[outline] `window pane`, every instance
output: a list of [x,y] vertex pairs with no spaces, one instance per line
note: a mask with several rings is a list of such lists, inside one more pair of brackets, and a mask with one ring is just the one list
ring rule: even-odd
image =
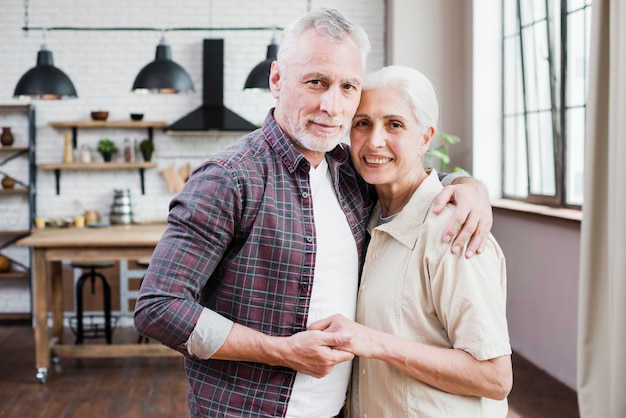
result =
[[526,106],[528,111],[539,110],[546,110],[551,108],[550,81],[549,60],[548,62],[549,52],[547,42],[547,23],[543,21],[522,30],[523,41],[524,57],[524,69],[526,89]]
[[570,11],[578,9],[584,6],[586,4],[584,3],[590,4],[591,0],[567,0],[567,10]]
[[530,182],[530,193],[539,195],[554,196],[556,192],[555,179],[553,138],[552,131],[552,117],[551,112],[542,112],[528,115],[528,135]]
[[567,47],[568,61],[566,81],[565,128],[565,201],[566,205],[582,205],[583,201],[585,130],[585,119],[588,84],[588,67],[591,7],[585,7],[585,0],[567,2],[570,12],[567,17],[568,33]]
[[546,11],[545,0],[525,0],[517,3],[521,4],[520,5],[520,9],[522,26],[528,25],[538,20],[542,20],[546,18]]
[[566,130],[567,143],[566,152],[566,203],[570,205],[582,205],[583,201],[584,169],[585,123],[585,112],[584,108],[577,108],[567,111],[566,116],[567,125]]
[[504,98],[503,103],[505,115],[509,115],[523,113],[523,102],[521,60],[519,37],[513,37],[505,40],[504,45],[503,81],[504,83]]
[[504,118],[504,148],[503,168],[504,172],[503,176],[504,186],[503,194],[505,197],[520,198],[525,198],[528,194],[527,180],[526,147],[524,127],[524,121],[522,116],[515,116]]
[[504,0],[503,3],[503,34],[505,38],[519,33],[518,27],[517,10],[517,3],[514,1],[508,1]]
[[567,106],[580,106],[586,104],[587,80],[587,57],[587,41],[589,28],[587,27],[586,14],[582,9],[569,15],[568,18],[568,31],[567,52],[568,56],[566,98],[567,96]]

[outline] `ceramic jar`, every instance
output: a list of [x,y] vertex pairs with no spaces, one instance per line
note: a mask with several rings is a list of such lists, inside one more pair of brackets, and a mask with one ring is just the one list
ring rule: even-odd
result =
[[10,146],[12,145],[14,141],[14,137],[11,131],[11,127],[2,127],[2,133],[0,136],[0,141],[3,147],[4,146]]
[[86,210],[84,214],[85,221],[87,225],[91,224],[95,224],[99,222],[100,218],[99,213],[95,210]]
[[0,183],[1,183],[3,189],[13,189],[16,183],[16,181],[12,178],[8,176],[5,176]]

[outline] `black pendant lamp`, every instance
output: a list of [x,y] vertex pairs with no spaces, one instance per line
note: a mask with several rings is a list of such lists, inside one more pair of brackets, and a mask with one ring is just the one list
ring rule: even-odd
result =
[[13,95],[18,98],[24,98],[47,99],[52,100],[64,98],[75,98],[77,95],[74,85],[67,75],[62,71],[54,66],[52,52],[48,50],[46,45],[42,44],[37,56],[37,64],[23,75],[18,82]]
[[188,73],[178,64],[171,60],[171,50],[164,37],[162,37],[159,44],[156,49],[155,60],[145,66],[138,74],[132,86],[132,90],[137,93],[149,93],[172,94],[191,92],[194,91],[193,83]]
[[269,76],[272,62],[277,59],[278,48],[275,37],[273,36],[271,41],[267,48],[267,58],[254,67],[248,76],[245,83],[244,88],[246,90],[269,90]]

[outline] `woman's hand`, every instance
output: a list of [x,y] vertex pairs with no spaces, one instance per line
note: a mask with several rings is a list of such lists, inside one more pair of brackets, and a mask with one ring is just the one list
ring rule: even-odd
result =
[[372,357],[376,351],[378,337],[386,335],[351,320],[340,314],[335,314],[323,319],[319,320],[311,324],[308,328],[309,331],[314,330],[322,331],[341,335],[343,339],[340,344],[335,345],[332,348],[346,351],[365,358]]

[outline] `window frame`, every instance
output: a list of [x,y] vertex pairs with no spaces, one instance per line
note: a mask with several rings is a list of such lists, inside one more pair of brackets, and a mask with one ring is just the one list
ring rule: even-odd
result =
[[[568,157],[567,152],[568,139],[567,134],[568,110],[582,106],[568,106],[567,98],[568,76],[568,16],[591,7],[591,3],[586,0],[578,7],[568,10],[568,0],[544,0],[545,13],[543,17],[523,22],[522,0],[503,0],[501,4],[502,8],[501,56],[502,72],[502,176],[501,193],[504,198],[542,205],[580,210],[582,206],[578,204],[568,203],[567,188]],[[536,146],[542,135],[537,132],[529,133],[530,126],[542,126],[538,121],[533,125],[530,121],[531,116],[537,119],[549,109],[541,109],[536,97],[533,104],[536,108],[529,108],[529,97],[526,90],[529,84],[525,78],[538,70],[540,63],[526,69],[526,56],[533,53],[532,45],[525,50],[525,37],[537,35],[534,31],[545,21],[548,69],[550,103],[549,108],[551,122],[553,165],[554,172],[549,174],[554,182],[554,194],[543,194],[533,193],[533,188],[537,183],[532,177],[535,173],[543,185],[547,184],[540,178],[545,173],[540,169],[533,169],[533,165],[542,163],[531,159],[532,145]],[[510,154],[517,163],[525,164],[525,180],[526,194],[522,197],[523,183],[519,186],[514,177],[524,172],[524,168],[508,168],[504,165],[511,160]],[[514,75],[506,75],[507,59],[512,59],[508,54],[514,53],[513,62],[520,72],[518,81]],[[507,23],[506,12],[515,10],[516,27]],[[518,157],[520,153],[508,148],[519,149],[525,147],[525,154],[523,158]],[[514,132],[512,143],[507,136],[507,131]],[[510,40],[518,43],[517,48],[511,48]],[[582,107],[586,112],[586,95]],[[507,103],[514,103],[511,109],[507,109]],[[588,62],[588,46],[584,56]],[[521,108],[515,102],[520,99],[521,94]],[[588,83],[588,71],[583,80]],[[515,125],[521,120],[523,127]],[[523,137],[515,135],[523,131]],[[517,82],[521,83],[521,89],[516,86]],[[506,9],[514,5],[514,9]]]

